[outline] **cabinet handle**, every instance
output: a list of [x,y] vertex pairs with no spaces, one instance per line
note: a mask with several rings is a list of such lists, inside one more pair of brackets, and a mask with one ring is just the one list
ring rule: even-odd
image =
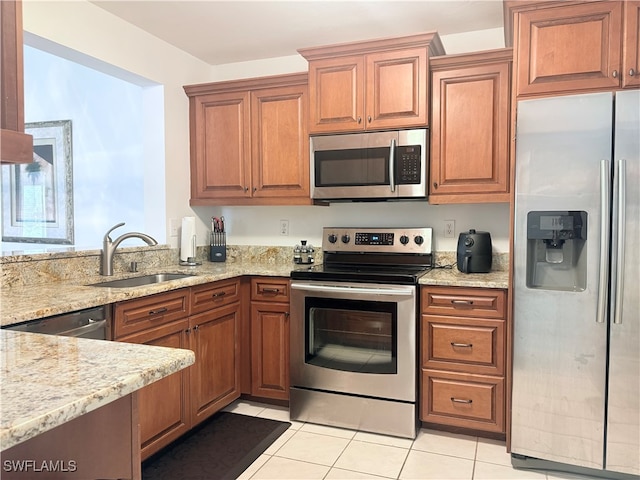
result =
[[635,74],[636,73],[634,69],[632,67],[629,71],[629,76],[633,77]]
[[371,123],[372,121],[372,117],[370,116],[368,116],[368,122]]
[[470,399],[459,399],[454,397],[450,397],[451,401],[455,403],[472,404],[472,400]]
[[212,298],[220,298],[225,296],[226,294],[225,290],[220,292],[217,292],[213,294],[212,293]]
[[193,328],[194,332],[197,332],[199,329],[199,325],[195,325]]
[[253,190],[254,194],[257,190],[257,187],[254,187]]
[[276,295],[280,293],[280,290],[277,288],[263,288],[262,291],[263,293],[268,294],[272,294]]
[[155,315],[167,312],[168,309],[165,307],[163,307],[156,310],[150,310],[148,314],[151,315]]
[[185,331],[186,334],[190,334],[191,332],[191,328],[187,328]]
[[469,306],[473,305],[473,301],[469,300],[451,300],[451,303],[454,305],[469,305]]
[[244,187],[244,191],[245,193],[248,192],[249,188],[248,187]]
[[436,189],[438,188],[438,184],[437,182],[433,182],[433,186],[435,190]]
[[451,342],[451,346],[453,347],[468,348],[472,348],[473,345],[468,343],[463,343]]
[[618,77],[618,73],[617,70],[614,70],[612,73],[613,78],[617,78]]
[[359,116],[357,120],[357,122],[359,125],[362,121],[362,118]]

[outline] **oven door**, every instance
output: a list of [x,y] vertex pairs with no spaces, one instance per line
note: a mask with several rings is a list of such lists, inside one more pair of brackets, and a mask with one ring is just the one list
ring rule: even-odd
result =
[[299,281],[291,283],[291,339],[290,364],[291,386],[303,388],[413,402],[416,398],[416,287],[412,285],[383,285],[379,284],[308,281],[304,282]]

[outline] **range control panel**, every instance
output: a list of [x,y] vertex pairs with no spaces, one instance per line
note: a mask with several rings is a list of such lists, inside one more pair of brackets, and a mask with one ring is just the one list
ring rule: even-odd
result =
[[432,229],[427,227],[411,228],[362,228],[324,227],[322,246],[324,252],[354,252],[432,254]]

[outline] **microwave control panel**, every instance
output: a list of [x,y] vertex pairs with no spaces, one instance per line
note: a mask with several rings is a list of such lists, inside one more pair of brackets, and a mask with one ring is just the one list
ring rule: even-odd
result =
[[418,144],[413,146],[398,146],[396,149],[396,184],[419,184],[421,181],[421,148]]

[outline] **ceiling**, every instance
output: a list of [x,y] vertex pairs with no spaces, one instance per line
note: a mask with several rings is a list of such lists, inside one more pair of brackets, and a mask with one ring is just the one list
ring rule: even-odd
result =
[[280,1],[274,0],[247,1],[187,0],[177,1],[163,0],[93,0],[94,4],[211,65],[215,65],[294,55],[302,48],[378,38],[408,35],[438,30],[440,36],[503,27],[502,0],[436,0],[418,1],[390,0],[349,0],[345,1],[319,0]]

